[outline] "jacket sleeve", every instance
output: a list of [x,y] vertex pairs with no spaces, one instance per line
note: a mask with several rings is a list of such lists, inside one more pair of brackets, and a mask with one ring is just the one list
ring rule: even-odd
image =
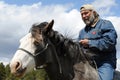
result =
[[116,44],[117,34],[111,22],[109,21],[104,21],[101,25],[101,34],[102,34],[101,38],[93,40],[89,40],[89,48],[92,48],[97,49],[101,51],[110,51],[114,49]]

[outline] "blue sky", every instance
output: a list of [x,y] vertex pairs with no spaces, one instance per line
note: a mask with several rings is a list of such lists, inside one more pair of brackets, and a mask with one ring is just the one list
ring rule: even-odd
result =
[[[0,0],[2,1],[6,2],[4,3],[19,5],[17,6],[26,5],[31,5],[35,3],[42,2],[42,5],[55,5],[59,4],[60,5],[69,4],[74,5],[70,8],[74,8],[78,10],[79,10],[80,6],[83,4],[85,4],[90,3],[91,5],[91,3],[94,4],[96,3],[94,2],[98,2],[97,1],[101,3],[103,0],[102,1],[100,0]],[[108,1],[112,2],[109,4],[113,3],[114,4],[110,7],[110,11],[113,13],[114,14],[107,14],[107,16],[110,15],[115,15],[120,16],[118,13],[120,13],[119,7],[120,5],[119,6],[120,2],[119,0],[106,0],[103,5],[104,5],[104,8],[106,4],[110,2]],[[96,4],[99,5],[99,4],[100,3]],[[112,12],[117,12],[115,13]]]
[[[23,5],[27,5],[25,4],[30,5],[34,3],[41,2],[42,2],[43,5],[58,4],[64,4],[69,3],[73,3],[77,6],[83,3],[86,3],[86,1],[89,2],[89,0],[2,0],[5,2],[11,4]],[[94,0],[90,0],[92,1]]]
[[84,24],[81,18],[79,11],[80,6],[84,5],[82,4],[87,4],[89,3],[94,5],[101,18],[107,19],[111,21],[115,27],[116,30],[118,34],[117,54],[118,62],[117,67],[118,65],[117,69],[120,70],[120,50],[118,49],[120,46],[120,36],[119,38],[120,32],[120,8],[120,0],[0,0],[0,27],[1,25],[0,30],[0,62],[9,63],[9,62],[13,56],[19,45],[19,40],[26,34],[27,34],[32,24],[38,22],[49,21],[52,19],[56,20],[55,21],[54,29],[58,31],[63,34],[68,33],[69,35],[69,33],[75,38],[76,38],[80,29],[84,27]]

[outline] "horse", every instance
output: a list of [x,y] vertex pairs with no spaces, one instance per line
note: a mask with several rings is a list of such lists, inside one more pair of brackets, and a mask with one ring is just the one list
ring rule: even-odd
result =
[[61,35],[52,29],[54,22],[54,20],[53,20],[49,23],[45,22],[38,24],[34,24],[31,29],[29,33],[25,35],[21,40],[20,38],[20,44],[18,49],[12,59],[10,63],[10,67],[11,73],[18,77],[22,77],[23,76],[34,68],[38,69],[39,68],[44,68],[47,73],[50,80],[98,80],[98,75],[96,69],[92,67],[89,63],[89,58],[87,57],[86,56],[83,51],[80,47],[79,43],[75,42],[72,40]]

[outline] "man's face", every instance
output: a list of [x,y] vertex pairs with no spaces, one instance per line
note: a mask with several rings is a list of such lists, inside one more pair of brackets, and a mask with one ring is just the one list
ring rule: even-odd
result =
[[95,17],[92,10],[83,10],[82,12],[81,10],[81,15],[82,19],[86,25],[89,25],[93,23],[95,18]]

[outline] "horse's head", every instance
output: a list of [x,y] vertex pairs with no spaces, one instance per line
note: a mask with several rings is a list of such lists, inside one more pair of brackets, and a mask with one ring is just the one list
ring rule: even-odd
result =
[[[44,59],[44,55],[43,55],[46,50],[49,50],[47,49],[49,44],[48,45],[47,39],[44,35],[46,34],[46,32],[50,31],[52,28],[54,22],[53,20],[49,23],[45,22],[38,24],[34,24],[31,29],[30,32],[31,33],[29,33],[23,37],[20,41],[20,45],[18,49],[12,59],[10,63],[11,74],[12,72],[15,76],[20,77],[21,77],[27,72],[28,72],[34,68],[38,66],[43,65],[45,60]],[[38,56],[40,56],[42,57],[38,57]],[[38,61],[38,58],[40,59]],[[37,62],[39,61],[40,61],[41,62]]]

